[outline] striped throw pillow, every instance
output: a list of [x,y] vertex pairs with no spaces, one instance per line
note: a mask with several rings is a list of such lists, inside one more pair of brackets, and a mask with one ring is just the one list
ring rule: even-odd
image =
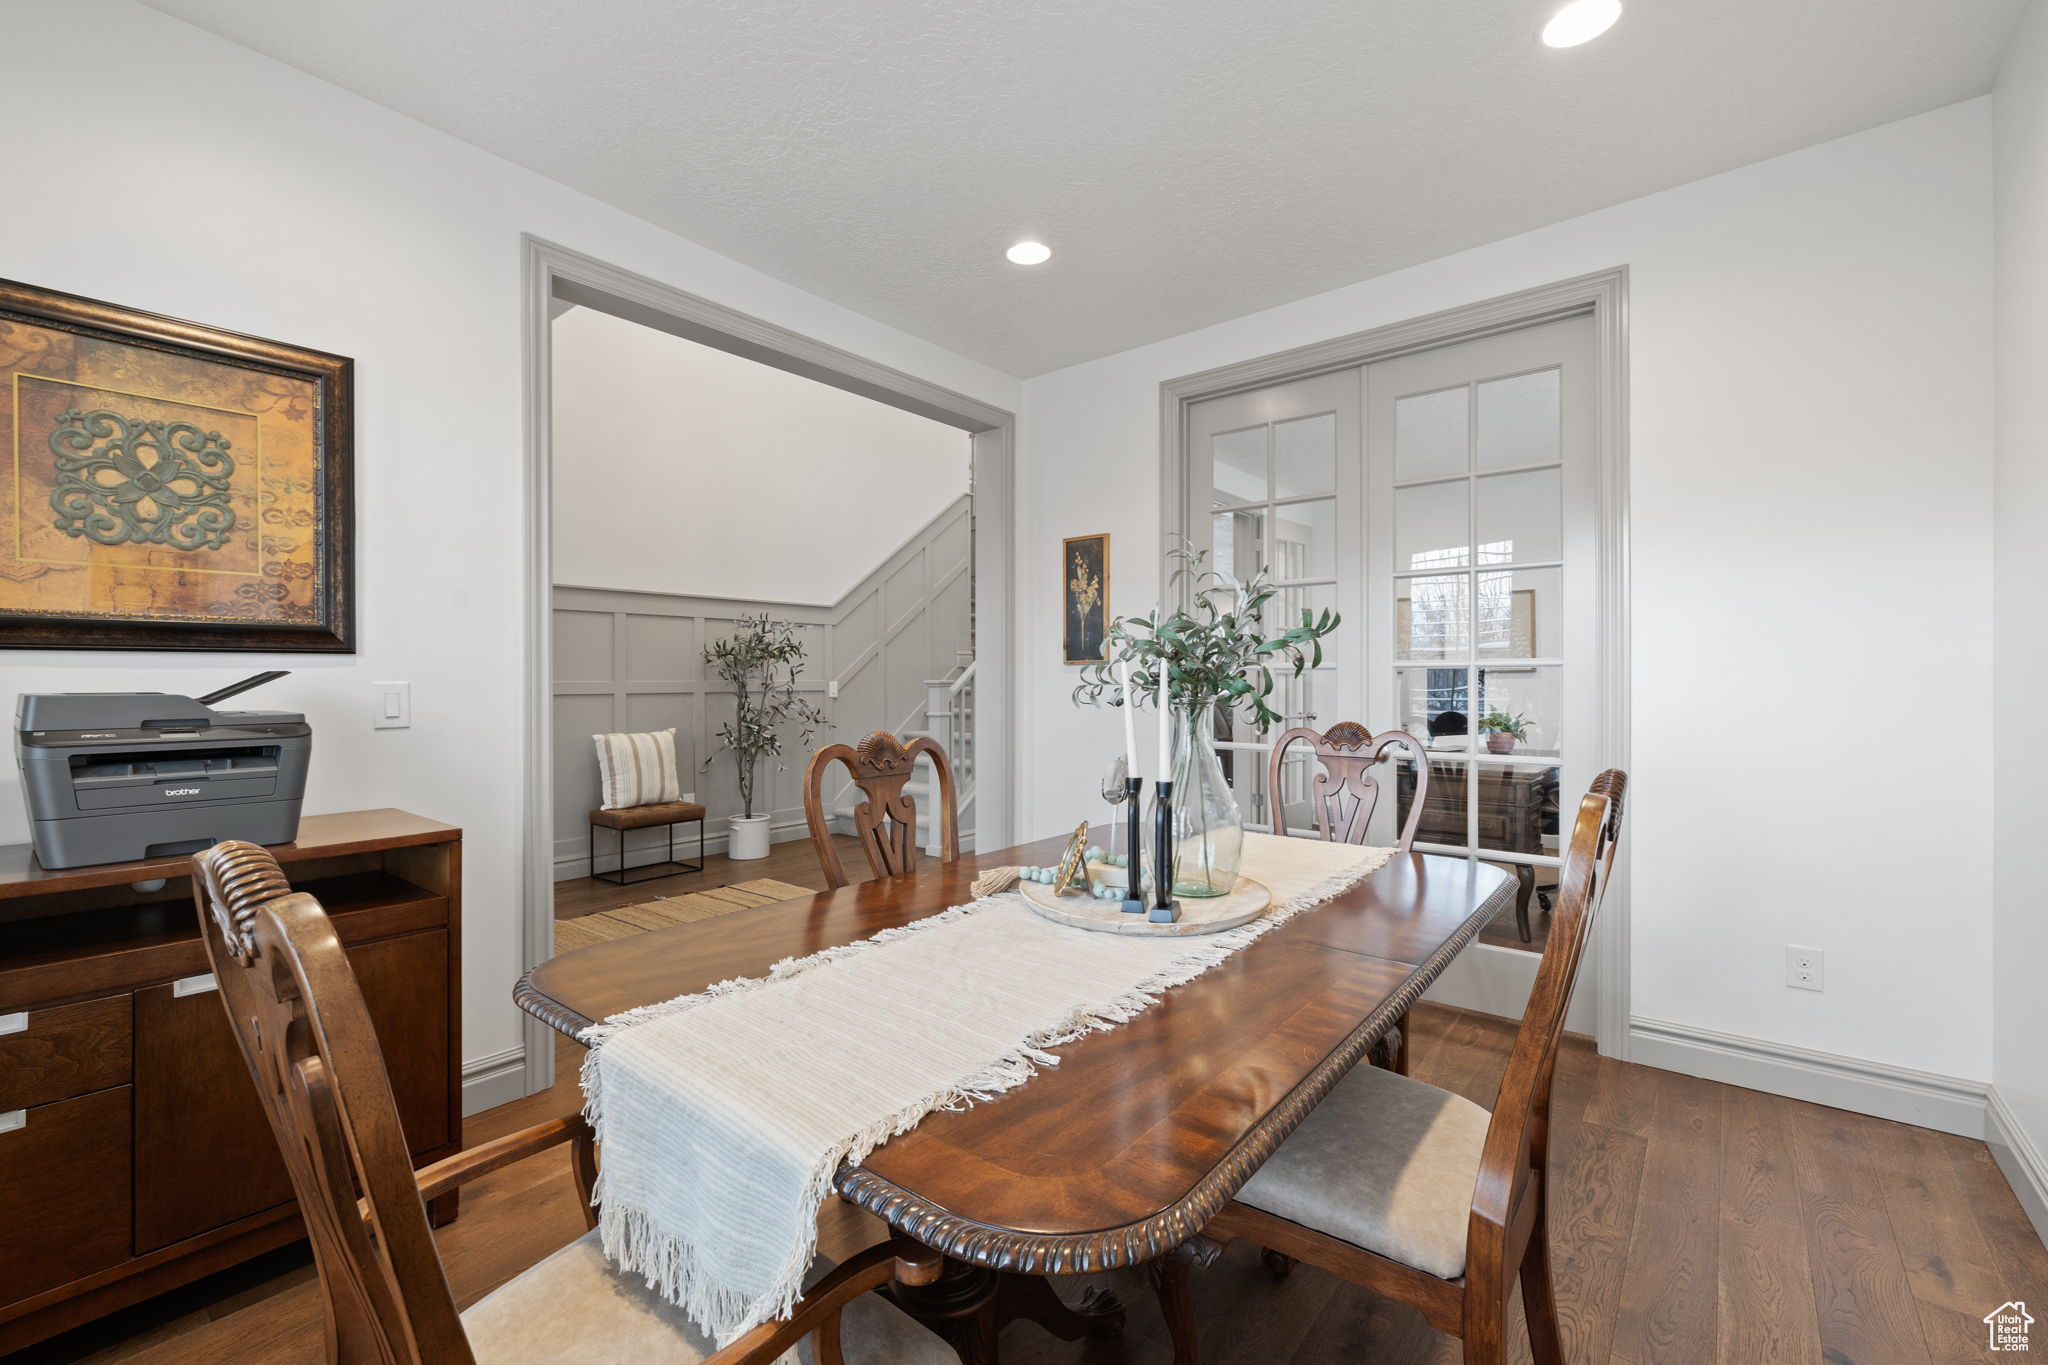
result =
[[682,796],[675,752],[675,727],[651,733],[607,733],[593,735],[600,768],[602,809],[611,810],[678,801]]

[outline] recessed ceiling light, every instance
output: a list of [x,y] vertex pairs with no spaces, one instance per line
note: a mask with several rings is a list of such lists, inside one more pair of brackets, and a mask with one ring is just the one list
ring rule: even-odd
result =
[[1050,248],[1042,243],[1030,239],[1013,244],[1005,253],[1008,260],[1018,265],[1033,265],[1045,262],[1052,254]]
[[1542,31],[1542,41],[1552,48],[1568,48],[1588,42],[1606,32],[1620,17],[1622,10],[1621,0],[1573,0],[1552,17]]

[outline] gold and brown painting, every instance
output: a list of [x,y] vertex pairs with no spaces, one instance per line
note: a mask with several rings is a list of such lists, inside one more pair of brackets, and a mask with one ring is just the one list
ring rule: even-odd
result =
[[1105,659],[1109,618],[1109,537],[1106,533],[1065,538],[1062,543],[1063,655],[1066,664],[1098,663]]
[[0,280],[0,437],[9,441],[0,473],[0,645],[13,647],[351,651],[350,360]]

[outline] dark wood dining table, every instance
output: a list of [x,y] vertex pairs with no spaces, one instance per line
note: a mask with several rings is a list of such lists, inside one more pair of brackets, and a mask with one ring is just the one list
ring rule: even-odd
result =
[[[1008,1319],[1028,1318],[1067,1339],[1120,1326],[1122,1309],[1105,1295],[1064,1306],[1041,1277],[1148,1263],[1187,1244],[1351,1067],[1367,1055],[1489,920],[1513,900],[1516,882],[1496,867],[1436,854],[1402,854],[1337,897],[1301,913],[1124,1024],[1052,1050],[1061,1059],[1019,1088],[967,1109],[936,1112],[838,1175],[839,1195],[948,1257],[939,1283],[897,1296],[950,1339],[968,1361],[994,1360],[995,1334]],[[517,1004],[571,1038],[606,1017],[735,978],[761,976],[777,961],[858,940],[973,899],[971,886],[980,868],[1053,862],[1065,840],[1055,839],[922,867],[918,872],[572,950],[534,968],[514,988]]]

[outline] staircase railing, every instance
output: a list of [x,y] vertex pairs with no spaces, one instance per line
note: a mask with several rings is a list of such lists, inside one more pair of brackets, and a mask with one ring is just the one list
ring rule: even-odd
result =
[[[926,732],[946,750],[954,770],[963,825],[966,825],[975,787],[974,716],[976,661],[968,658],[947,678],[927,681]],[[927,852],[937,857],[940,851],[941,823],[935,819],[926,821]]]

